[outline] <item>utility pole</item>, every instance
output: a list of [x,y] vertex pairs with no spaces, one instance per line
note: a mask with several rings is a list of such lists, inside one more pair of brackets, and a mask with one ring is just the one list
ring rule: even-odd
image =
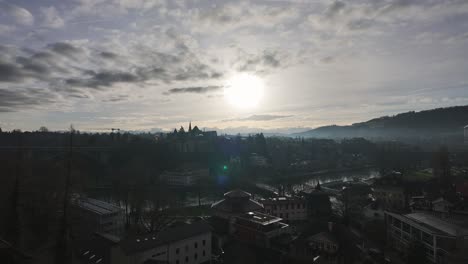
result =
[[63,209],[63,213],[62,218],[60,222],[59,233],[58,233],[56,249],[55,263],[58,264],[68,263],[68,218],[69,195],[70,189],[71,174],[72,158],[73,138],[74,130],[72,126],[70,131],[68,159],[66,171],[65,188],[64,192]]

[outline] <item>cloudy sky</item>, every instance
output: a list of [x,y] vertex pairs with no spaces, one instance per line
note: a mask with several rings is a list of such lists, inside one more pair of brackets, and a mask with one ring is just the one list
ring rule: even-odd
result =
[[[216,128],[228,132],[253,130],[272,131],[295,131],[327,124],[347,124],[397,112],[468,104],[468,0],[371,0],[363,1],[299,0],[239,1],[113,0],[0,0],[0,127],[5,130],[15,129],[35,130],[44,125],[54,130],[66,129],[71,123],[79,130],[104,130],[113,126],[125,130],[173,129],[191,121],[201,127]],[[228,80],[244,74],[258,78],[264,83],[263,95],[255,107],[239,108],[229,103],[224,93]]]

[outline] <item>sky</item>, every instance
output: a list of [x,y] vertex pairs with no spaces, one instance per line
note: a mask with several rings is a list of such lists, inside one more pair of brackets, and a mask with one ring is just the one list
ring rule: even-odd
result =
[[[51,130],[65,130],[72,124],[78,130],[107,132],[111,129],[156,131],[187,127],[190,121],[199,127],[228,133],[263,132],[297,132],[324,125],[336,124],[343,125],[407,111],[468,104],[468,0],[355,0],[351,1],[307,0],[224,1],[130,0],[0,0],[0,127],[4,130],[18,129],[35,130],[44,125]],[[262,82],[261,97],[248,107],[240,107],[232,104],[226,94],[230,81],[246,74]],[[241,95],[249,99],[249,93]]]

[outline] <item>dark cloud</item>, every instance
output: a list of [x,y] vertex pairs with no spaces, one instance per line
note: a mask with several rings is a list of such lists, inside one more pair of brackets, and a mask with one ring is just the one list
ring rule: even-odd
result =
[[347,5],[343,2],[339,1],[334,1],[327,9],[325,12],[325,16],[330,18],[334,17],[342,11],[346,6]]
[[27,107],[29,108],[39,106],[50,103],[54,102],[54,95],[49,93],[48,91],[36,89],[28,89],[15,88],[11,89],[0,89],[0,112],[10,112],[15,111],[19,108]]
[[127,95],[117,95],[119,96],[115,96],[107,99],[102,100],[102,102],[118,102],[123,101],[127,99],[128,99],[129,96]]
[[278,53],[273,51],[265,51],[259,55],[245,54],[245,53],[240,55],[235,63],[236,67],[239,71],[261,72],[265,72],[282,66],[282,62]]
[[199,86],[201,87],[193,87],[177,88],[173,88],[164,93],[166,95],[175,94],[188,93],[205,94],[203,93],[215,92],[220,90],[224,87],[222,86],[203,86],[205,87]]
[[80,51],[82,50],[68,43],[61,42],[57,42],[57,43],[50,44],[48,47],[53,51],[57,53],[65,56],[72,57],[78,53],[82,52]]
[[22,70],[17,65],[10,63],[4,63],[0,62],[0,82],[17,82],[22,80],[26,77],[25,76]]
[[48,74],[49,74],[50,71],[48,66],[29,58],[23,57],[22,58],[21,56],[16,58],[16,62],[21,65],[24,70],[34,73],[43,75]]
[[72,86],[91,87],[96,88],[102,86],[109,86],[115,83],[122,82],[131,83],[140,81],[139,77],[131,73],[121,72],[101,72],[99,73],[95,73],[91,78],[81,79],[76,78],[72,78],[65,80],[65,83]]
[[112,52],[108,52],[104,51],[106,52],[102,52],[101,51],[100,56],[107,59],[114,59],[118,57],[118,55]]

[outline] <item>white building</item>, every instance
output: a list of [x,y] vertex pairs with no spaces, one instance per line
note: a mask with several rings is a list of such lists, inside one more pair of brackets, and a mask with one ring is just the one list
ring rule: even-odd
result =
[[115,205],[95,199],[89,198],[78,198],[71,203],[71,214],[73,229],[72,228],[74,234],[79,236],[91,234],[95,232],[107,233],[119,236],[121,235],[124,229],[125,214],[123,209]]
[[275,198],[263,199],[260,201],[264,207],[264,212],[271,215],[276,216],[288,221],[292,221],[307,220],[307,208],[305,199],[300,198],[284,197],[279,197]]
[[468,255],[465,253],[468,248],[468,230],[466,226],[466,221],[462,221],[458,223],[452,220],[449,222],[434,216],[428,213],[414,213],[403,215],[389,212],[385,212],[386,227],[387,233],[387,238],[390,246],[403,253],[406,253],[409,246],[414,240],[419,241],[425,246],[427,259],[434,263],[468,263]]
[[172,186],[187,187],[193,186],[197,183],[199,179],[206,178],[209,176],[209,169],[202,169],[183,167],[175,170],[167,171],[163,172],[161,176],[163,180],[167,181],[168,185]]

